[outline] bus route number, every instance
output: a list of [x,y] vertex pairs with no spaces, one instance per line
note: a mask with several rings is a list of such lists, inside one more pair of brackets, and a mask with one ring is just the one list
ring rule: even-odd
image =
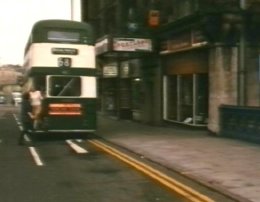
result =
[[58,60],[58,67],[71,67],[71,58],[63,57],[59,57]]

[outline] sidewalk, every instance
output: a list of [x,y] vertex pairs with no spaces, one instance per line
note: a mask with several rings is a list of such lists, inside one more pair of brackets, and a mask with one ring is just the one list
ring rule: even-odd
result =
[[182,129],[170,127],[155,127],[124,120],[117,120],[100,115],[98,117],[98,129],[97,134],[107,140],[111,142],[124,147],[158,163],[181,173],[229,195],[241,201],[245,201],[260,202],[260,145],[245,142],[237,140],[208,136],[207,131],[202,131],[187,129]]

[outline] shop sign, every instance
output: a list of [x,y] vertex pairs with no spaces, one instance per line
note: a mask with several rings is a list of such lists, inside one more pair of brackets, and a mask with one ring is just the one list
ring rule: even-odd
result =
[[199,46],[206,45],[207,43],[207,41],[201,30],[193,30],[192,33],[191,38],[192,36],[192,46]]
[[118,69],[116,65],[105,65],[103,68],[103,76],[106,77],[117,77],[118,73]]
[[165,52],[171,51],[175,51],[191,47],[191,41],[190,32],[187,33],[178,35],[176,35],[173,39],[169,39],[167,40],[162,42],[161,47],[161,53],[167,51]]
[[108,51],[108,45],[109,41],[108,38],[106,38],[100,41],[95,44],[95,50],[97,55],[101,54]]
[[113,41],[113,50],[116,51],[124,51],[135,52],[144,51],[151,52],[152,50],[152,41],[151,39],[133,38],[114,38]]
[[172,39],[168,39],[164,41],[161,42],[161,45],[160,52],[162,54],[177,51],[185,49],[193,48],[193,47],[206,45],[208,43],[206,39],[201,30],[192,30],[191,32],[181,33],[177,35],[175,35]]
[[185,34],[181,35],[173,39],[168,41],[168,48],[171,50],[176,50],[185,48],[190,47],[191,43],[190,42],[190,34]]

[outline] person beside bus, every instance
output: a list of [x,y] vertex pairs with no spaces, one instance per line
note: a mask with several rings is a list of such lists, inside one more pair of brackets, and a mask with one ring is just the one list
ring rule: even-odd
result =
[[30,101],[30,97],[29,92],[26,92],[22,94],[21,109],[21,121],[23,126],[18,142],[19,145],[22,145],[24,140],[24,136],[28,130],[32,129],[32,118],[31,120],[32,112],[32,107]]
[[40,90],[36,89],[37,88],[32,88],[30,92],[29,91],[30,96],[30,100],[32,108],[32,113],[31,118],[34,119],[34,128],[35,130],[38,126],[40,122],[41,105],[43,97]]

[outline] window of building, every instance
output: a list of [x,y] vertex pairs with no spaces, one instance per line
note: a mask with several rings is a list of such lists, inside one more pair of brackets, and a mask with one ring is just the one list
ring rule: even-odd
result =
[[198,10],[199,5],[198,0],[181,0],[183,1],[175,0],[164,0],[160,7],[161,11],[160,13],[161,21],[162,24],[168,23],[176,20],[183,17],[190,15],[194,13]]
[[183,74],[181,75],[174,75],[164,76],[164,119],[170,121],[176,122],[193,125],[207,125],[208,109],[208,74]]
[[143,99],[142,84],[142,79],[140,78],[134,78],[132,81],[132,109],[135,110],[140,110],[141,108],[141,104],[143,103]]
[[174,76],[169,76],[166,83],[167,87],[166,88],[166,92],[165,96],[167,97],[166,103],[165,103],[167,107],[167,113],[166,111],[167,116],[166,119],[174,120],[178,120],[178,114],[177,109],[179,104],[177,95],[178,90],[177,85],[178,87],[178,79],[176,75],[172,75]]
[[193,112],[193,95],[194,97],[193,88],[193,75],[179,75],[180,79],[179,88],[180,88],[179,95],[178,95],[180,98],[180,109],[179,107],[180,113],[179,120],[177,121],[185,122],[189,123],[192,122]]
[[103,18],[105,23],[104,24],[105,30],[106,35],[107,33],[112,34],[117,32],[116,27],[117,29],[116,16],[116,8],[115,6],[111,6],[109,7],[104,11],[104,15]]

